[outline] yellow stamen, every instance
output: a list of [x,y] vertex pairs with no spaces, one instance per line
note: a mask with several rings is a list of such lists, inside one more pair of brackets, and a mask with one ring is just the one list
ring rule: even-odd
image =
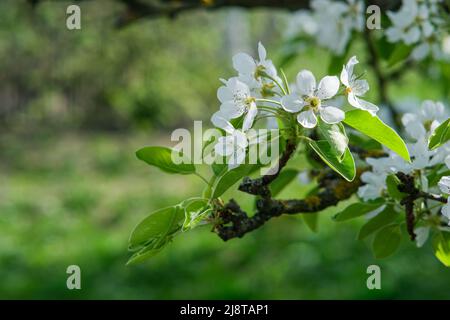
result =
[[345,92],[346,96],[347,95],[352,91],[351,87],[346,87]]

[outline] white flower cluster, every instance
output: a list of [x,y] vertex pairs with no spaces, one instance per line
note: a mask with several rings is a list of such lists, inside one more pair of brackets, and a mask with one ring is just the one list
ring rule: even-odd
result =
[[364,1],[360,0],[335,1],[331,0],[313,0],[311,3],[311,10],[301,10],[295,13],[288,28],[288,34],[294,34],[303,33],[309,36],[314,37],[319,45],[333,51],[336,55],[340,55],[344,53],[353,31],[363,32],[365,20],[364,7]]
[[415,45],[411,55],[414,60],[422,60],[431,54],[436,59],[440,59],[444,58],[445,52],[445,33],[444,28],[445,22],[440,13],[437,4],[443,0],[403,0],[402,7],[396,12],[389,11],[387,14],[392,24],[386,31],[387,40],[393,43],[402,42],[407,45]]
[[[249,143],[247,135],[248,130],[252,127],[258,114],[267,117],[295,117],[302,128],[313,129],[318,123],[318,115],[324,123],[335,124],[345,119],[345,112],[331,100],[337,95],[342,85],[342,94],[346,95],[349,104],[355,108],[368,111],[374,116],[378,110],[377,106],[360,98],[369,90],[368,82],[354,74],[354,67],[358,62],[357,57],[352,57],[342,70],[340,79],[336,76],[324,76],[317,85],[315,76],[309,70],[301,70],[297,75],[295,85],[290,86],[281,80],[272,61],[267,59],[265,47],[260,42],[258,46],[259,59],[257,60],[244,53],[238,53],[233,58],[233,67],[239,74],[227,80],[221,80],[223,84],[217,91],[217,95],[221,104],[220,109],[211,118],[212,123],[217,127],[222,129],[230,136],[221,138],[215,148],[217,154],[236,160],[227,162],[232,169],[245,160],[245,150]],[[242,117],[242,124],[235,128],[231,121]]]
[[[420,110],[416,113],[406,113],[402,118],[402,122],[405,127],[406,132],[410,135],[413,141],[407,144],[411,158],[411,163],[407,162],[393,152],[389,152],[388,157],[378,158],[370,158],[366,159],[368,164],[372,166],[372,171],[364,172],[360,178],[365,184],[358,189],[358,196],[366,201],[381,198],[387,189],[386,180],[387,176],[394,173],[401,172],[408,174],[420,172],[420,186],[424,192],[428,192],[428,183],[423,170],[445,163],[450,170],[450,142],[437,149],[430,151],[428,148],[428,138],[432,134],[436,127],[448,118],[446,114],[444,105],[440,102],[435,102],[428,100],[423,102]],[[439,183],[439,187],[443,193],[450,194],[450,177],[443,177]],[[450,220],[450,206],[448,203],[443,209],[442,213]]]

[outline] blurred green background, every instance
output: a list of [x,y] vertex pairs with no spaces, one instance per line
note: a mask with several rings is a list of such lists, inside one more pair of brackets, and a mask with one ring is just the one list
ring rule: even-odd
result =
[[[319,234],[311,232],[299,217],[281,217],[243,238],[224,243],[205,226],[177,238],[159,255],[142,265],[126,267],[128,236],[134,225],[154,209],[173,204],[201,192],[202,182],[196,177],[166,175],[138,161],[133,152],[144,145],[171,145],[170,132],[179,127],[191,128],[194,120],[206,120],[218,107],[216,92],[220,78],[232,76],[231,55],[239,50],[254,52],[258,41],[262,41],[275,61],[280,56],[288,13],[265,10],[231,10],[185,13],[173,20],[164,18],[140,21],[120,30],[113,27],[120,6],[111,1],[82,2],[82,31],[68,31],[65,26],[67,1],[44,2],[33,10],[25,1],[0,1],[0,299],[48,299],[52,298],[113,299],[249,299],[293,299],[450,298],[450,272],[435,259],[428,245],[419,251],[412,243],[404,242],[401,251],[386,260],[374,260],[366,242],[356,241],[358,227],[365,221],[337,224],[330,219],[335,207],[320,214]],[[391,88],[399,97],[415,92],[418,98],[440,99],[442,91],[413,72]],[[325,75],[328,53],[314,47],[307,47],[286,70],[291,79],[298,70],[306,67],[321,75]],[[382,290],[369,291],[366,286],[366,268],[372,264],[380,265],[382,272]],[[81,291],[66,289],[66,267],[73,264],[80,265],[82,274]],[[309,188],[294,180],[281,197],[301,197]],[[360,45],[356,43],[353,52],[365,57]],[[252,199],[245,198],[249,207]]]

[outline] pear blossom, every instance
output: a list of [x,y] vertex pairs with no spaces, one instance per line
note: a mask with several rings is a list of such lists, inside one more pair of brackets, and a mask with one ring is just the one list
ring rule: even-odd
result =
[[351,38],[352,31],[355,30],[360,32],[363,30],[365,21],[364,6],[364,2],[360,0],[335,1],[327,0],[315,0],[310,3],[319,28],[315,37],[319,45],[329,49],[337,55],[343,54],[346,47]]
[[229,134],[225,136],[219,137],[218,141],[214,148],[216,153],[221,156],[227,157],[228,168],[229,170],[233,169],[237,167],[245,161],[246,153],[246,149],[248,145],[248,140],[246,135],[243,131],[236,129]]
[[316,86],[316,80],[311,71],[305,70],[301,70],[297,75],[296,87],[297,93],[284,96],[281,100],[281,104],[284,110],[293,113],[301,112],[297,116],[298,123],[304,127],[310,129],[315,127],[318,121],[317,114],[319,114],[321,119],[326,123],[333,124],[341,122],[345,117],[345,113],[341,110],[335,107],[326,105],[321,103],[334,97],[337,93],[339,89],[339,79],[335,76],[325,76]]
[[303,33],[309,36],[315,36],[319,28],[318,24],[315,17],[310,10],[300,10],[295,12],[294,12],[289,22],[286,33],[288,37],[292,37],[296,36],[300,33]]
[[[438,184],[439,187],[442,192],[448,195],[450,195],[450,176],[445,176],[441,178]],[[450,224],[450,198],[447,202],[447,204],[442,207],[442,213],[448,220],[449,218],[449,226]]]
[[441,39],[443,38],[443,33],[444,19],[440,17],[440,13],[436,5],[441,0],[433,1],[403,0],[402,7],[396,12],[388,11],[387,14],[393,25],[387,29],[386,34],[388,41],[394,43],[401,41],[407,45],[415,45],[410,57],[416,60],[422,60],[430,54],[436,59],[441,59],[445,57],[444,44]]
[[345,91],[349,104],[356,108],[368,111],[375,116],[379,108],[375,105],[358,97],[364,95],[369,89],[369,83],[365,80],[359,79],[354,75],[353,70],[355,65],[360,63],[354,55],[343,67],[340,77],[341,83],[346,87]]
[[381,197],[383,193],[386,189],[386,182],[387,174],[386,172],[380,173],[368,171],[369,172],[364,172],[361,176],[361,181],[365,184],[359,188],[357,193],[359,197],[366,201],[373,200]]
[[277,90],[277,89],[272,79],[281,82],[281,79],[278,77],[276,68],[271,60],[267,58],[267,51],[260,41],[258,44],[258,52],[259,60],[257,60],[245,53],[239,53],[233,56],[233,66],[236,71],[238,71],[238,79],[249,86],[250,90],[254,93],[262,96],[273,95]]
[[221,103],[220,110],[222,115],[227,119],[232,119],[237,118],[245,114],[242,130],[247,131],[253,124],[253,122],[257,114],[257,108],[255,98],[251,95],[249,86],[234,77],[227,81],[223,80],[224,85],[219,88],[217,92],[217,97]]
[[402,122],[408,135],[417,140],[425,136],[429,136],[441,123],[447,119],[447,114],[444,106],[442,102],[436,102],[429,100],[425,100],[422,104],[420,109],[415,113],[405,113],[402,118]]

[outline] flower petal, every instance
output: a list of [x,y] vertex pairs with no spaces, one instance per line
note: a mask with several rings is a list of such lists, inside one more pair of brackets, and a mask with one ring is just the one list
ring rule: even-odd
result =
[[311,96],[314,92],[316,88],[316,80],[314,76],[311,71],[307,70],[303,70],[298,73],[296,78],[297,86],[301,95],[304,95]]
[[297,119],[298,123],[304,127],[309,129],[314,128],[317,124],[317,118],[313,111],[311,110],[307,110],[309,111],[304,111],[298,114]]
[[438,183],[438,185],[441,191],[446,194],[450,194],[450,176],[443,176]]
[[217,93],[217,97],[220,102],[223,103],[227,101],[229,101],[233,99],[233,95],[231,91],[228,87],[224,86],[222,86],[218,88]]
[[266,55],[267,55],[265,47],[263,46],[261,42],[259,42],[258,45],[258,49],[259,61],[261,62],[266,60]]
[[211,121],[215,127],[220,128],[231,134],[235,129],[234,128],[232,125],[223,114],[219,111],[215,113],[214,113],[212,117],[211,116]]
[[240,117],[243,113],[244,113],[245,109],[237,106],[231,101],[227,101],[229,102],[222,103],[220,107],[220,111],[224,118],[228,119],[232,119]]
[[420,36],[421,35],[420,28],[417,26],[415,26],[411,28],[403,35],[403,39],[405,43],[405,44],[409,45],[417,42],[418,40],[419,42]]
[[215,154],[216,153],[221,156],[229,156],[234,152],[234,148],[232,142],[233,137],[231,136],[223,136],[218,138],[218,142],[214,147]]
[[340,77],[341,82],[346,86],[350,86],[350,83],[352,79],[354,66],[355,65],[359,62],[356,57],[357,56],[353,56],[353,58],[352,56],[344,67],[343,68]]
[[369,89],[369,85],[367,81],[365,80],[355,80],[352,84],[352,86],[351,87],[356,96],[363,96]]
[[442,210],[442,214],[449,220],[449,226],[450,224],[450,202],[447,203],[447,204],[443,206],[441,212]]
[[319,83],[318,87],[317,96],[318,98],[323,99],[329,99],[336,95],[339,89],[339,85],[340,85],[339,79],[335,76],[325,76]]
[[232,57],[233,63],[233,68],[240,73],[245,74],[252,74],[256,68],[256,64],[253,58],[249,55],[245,53],[239,53]]
[[334,107],[328,106],[330,107],[323,107],[319,110],[321,118],[325,123],[332,124],[338,123],[345,119],[345,112],[340,109]]
[[341,72],[340,77],[341,82],[347,87],[351,86],[350,85],[349,82],[350,76],[348,71],[345,65],[344,65]]
[[252,102],[248,110],[243,122],[243,126],[242,129],[244,132],[251,128],[253,124],[255,118],[258,112],[256,104],[253,102]]
[[360,108],[367,111],[373,115],[371,116],[375,116],[379,110],[379,107],[372,103],[365,100],[361,99],[358,98],[359,104],[360,104]]
[[301,98],[296,94],[289,94],[291,95],[284,96],[282,97],[281,102],[282,108],[288,112],[295,113],[301,110],[304,104]]

